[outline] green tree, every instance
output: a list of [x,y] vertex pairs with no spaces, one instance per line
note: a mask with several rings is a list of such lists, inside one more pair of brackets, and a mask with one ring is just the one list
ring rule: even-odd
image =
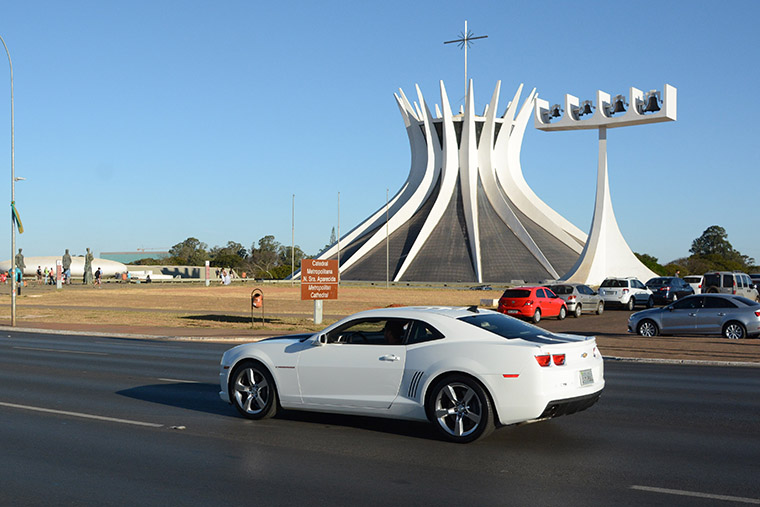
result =
[[210,265],[217,267],[224,267],[241,268],[245,267],[248,256],[248,251],[242,244],[235,242],[229,241],[225,247],[216,246],[210,250],[210,254],[211,260]]
[[209,254],[207,250],[208,245],[191,236],[184,241],[173,246],[169,249],[170,258],[166,260],[175,265],[182,265],[199,266],[204,264],[206,260],[209,260]]
[[728,270],[747,270],[755,263],[754,259],[735,250],[727,238],[727,234],[724,228],[716,225],[707,228],[700,237],[693,241],[690,250],[692,257],[700,259],[707,262],[712,267],[709,269]]
[[[634,252],[634,255],[646,266],[651,270],[657,274],[662,276],[666,274],[666,270],[663,266],[659,264],[658,259],[648,254],[641,254]],[[643,281],[646,282],[646,280]]]
[[251,247],[249,262],[257,277],[274,278],[272,270],[279,265],[280,256],[280,252],[282,245],[276,241],[273,235],[267,235],[258,240],[258,247],[255,242]]

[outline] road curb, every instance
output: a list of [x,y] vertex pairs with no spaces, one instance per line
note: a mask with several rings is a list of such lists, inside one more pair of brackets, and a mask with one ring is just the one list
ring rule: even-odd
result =
[[727,361],[696,360],[678,359],[643,358],[620,357],[612,356],[603,356],[604,361],[627,362],[654,364],[677,365],[719,366],[728,367],[749,367],[760,368],[760,363],[747,362]]

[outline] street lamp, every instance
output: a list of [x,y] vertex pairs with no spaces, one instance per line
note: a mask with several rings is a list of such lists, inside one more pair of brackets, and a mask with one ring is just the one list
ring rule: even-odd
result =
[[[11,57],[4,39],[0,35],[0,41],[3,45],[9,60],[10,74],[11,106],[11,207],[15,200],[15,183],[17,180],[15,176],[15,161],[14,157],[15,153],[14,138],[14,107],[13,84],[13,71]],[[11,264],[11,326],[15,328],[16,322],[16,288],[17,284],[15,258],[15,215],[12,209],[11,214],[11,256],[10,260]]]

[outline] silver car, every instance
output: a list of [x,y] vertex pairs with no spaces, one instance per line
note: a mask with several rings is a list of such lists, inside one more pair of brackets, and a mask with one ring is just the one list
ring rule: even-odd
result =
[[719,334],[730,339],[739,339],[760,334],[760,304],[742,296],[723,294],[704,294],[688,296],[664,307],[639,311],[630,316],[628,322],[628,332],[650,337],[660,334]]
[[561,283],[547,286],[558,296],[565,301],[569,314],[575,317],[580,317],[583,312],[593,312],[599,315],[603,313],[604,309],[604,301],[598,293],[586,285],[578,283]]

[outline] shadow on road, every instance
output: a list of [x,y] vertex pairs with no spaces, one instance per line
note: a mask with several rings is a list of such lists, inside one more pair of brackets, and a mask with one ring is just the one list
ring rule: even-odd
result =
[[199,383],[162,383],[136,387],[116,392],[116,394],[130,398],[195,411],[225,416],[235,417],[236,413],[232,407],[224,403],[219,397],[219,384]]

